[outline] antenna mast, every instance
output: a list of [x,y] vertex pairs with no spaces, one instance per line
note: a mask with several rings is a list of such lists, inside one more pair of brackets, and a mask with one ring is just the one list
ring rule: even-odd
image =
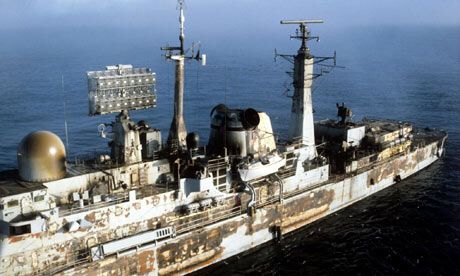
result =
[[64,85],[64,78],[62,74],[61,75],[61,87],[63,95],[64,101],[63,107],[64,109],[64,124],[66,147],[66,151],[69,152],[69,148],[68,133],[67,117],[66,105],[66,101]]
[[183,10],[184,8],[184,0],[178,0],[178,4],[180,12],[179,18],[180,28],[180,33],[179,37],[180,43],[180,54],[183,55],[184,55],[184,23],[185,19]]
[[314,132],[314,125],[312,101],[312,90],[313,80],[320,75],[314,73],[313,69],[313,65],[317,63],[322,62],[328,59],[334,59],[335,66],[335,57],[315,57],[311,54],[307,44],[308,40],[314,40],[319,41],[319,37],[315,36],[311,36],[307,24],[323,23],[323,20],[281,20],[280,24],[295,24],[299,26],[295,34],[290,36],[291,39],[297,39],[301,41],[301,45],[296,55],[292,55],[278,54],[275,49],[275,59],[278,55],[294,64],[294,70],[292,74],[293,79],[294,93],[292,97],[291,119],[289,129],[289,139],[292,141],[300,142],[302,146],[302,159],[307,160],[313,160],[317,155]]
[[176,148],[181,149],[186,147],[186,140],[187,132],[183,115],[184,86],[185,78],[185,60],[196,59],[194,60],[202,61],[202,64],[205,65],[206,57],[205,55],[200,55],[199,49],[194,57],[194,49],[192,44],[192,52],[191,56],[186,56],[186,52],[184,48],[184,42],[185,38],[184,31],[184,24],[185,20],[184,13],[184,0],[178,0],[179,18],[179,38],[180,46],[174,47],[167,46],[160,49],[166,51],[165,55],[166,59],[175,61],[175,80],[174,103],[174,113],[167,141],[170,148]]

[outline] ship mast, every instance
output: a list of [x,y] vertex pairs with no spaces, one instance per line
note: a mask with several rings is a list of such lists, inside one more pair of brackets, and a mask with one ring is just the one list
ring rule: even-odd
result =
[[194,56],[192,45],[192,56],[185,56],[184,43],[185,36],[184,33],[184,23],[185,19],[184,14],[184,0],[178,0],[179,16],[179,36],[180,46],[176,47],[163,47],[160,49],[166,51],[166,59],[175,61],[175,76],[174,99],[174,113],[169,132],[168,139],[168,146],[171,148],[186,148],[186,139],[187,133],[183,113],[184,89],[185,73],[184,75],[185,67],[185,59],[192,59],[205,61],[205,55],[200,56],[199,50],[196,56]]
[[314,132],[314,125],[312,101],[312,90],[313,80],[320,74],[314,74],[313,67],[314,64],[333,58],[335,61],[335,57],[319,57],[316,61],[307,45],[308,41],[314,39],[318,41],[318,37],[310,36],[310,32],[306,24],[323,23],[323,20],[282,20],[280,24],[298,24],[299,28],[297,29],[296,34],[291,36],[291,39],[297,39],[301,41],[301,45],[296,55],[287,55],[275,54],[288,60],[294,64],[293,79],[294,93],[292,97],[291,118],[289,128],[289,140],[298,142],[302,145],[305,159],[310,160],[314,159],[317,155]]

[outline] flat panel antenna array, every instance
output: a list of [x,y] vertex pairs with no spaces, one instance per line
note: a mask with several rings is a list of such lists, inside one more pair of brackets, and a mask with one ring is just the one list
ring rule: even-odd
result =
[[87,72],[89,105],[89,116],[121,112],[123,110],[135,110],[156,107],[156,96],[155,91],[156,75],[148,68],[135,68],[131,65],[116,65],[114,66],[107,66],[105,71],[93,71]]

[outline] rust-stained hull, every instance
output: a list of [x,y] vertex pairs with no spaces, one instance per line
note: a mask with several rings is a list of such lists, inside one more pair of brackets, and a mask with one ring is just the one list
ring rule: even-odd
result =
[[114,256],[101,261],[84,264],[66,271],[66,273],[78,275],[127,274],[151,274],[155,275],[178,274],[186,274],[200,269],[253,248],[274,239],[281,234],[288,233],[339,210],[359,200],[390,186],[396,182],[395,177],[403,179],[421,170],[439,159],[439,143],[435,142],[412,152],[398,157],[362,172],[309,189],[288,195],[282,200],[257,208],[251,216],[245,213],[208,225],[202,228],[180,234],[173,239],[165,241],[125,256]]

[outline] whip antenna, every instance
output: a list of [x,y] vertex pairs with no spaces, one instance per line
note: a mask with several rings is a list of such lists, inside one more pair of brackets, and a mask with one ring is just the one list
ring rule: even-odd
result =
[[69,151],[68,133],[68,129],[66,117],[66,101],[64,85],[64,78],[62,73],[61,75],[61,89],[63,94],[64,102],[63,106],[64,108],[64,118],[65,136],[66,146],[66,150]]

